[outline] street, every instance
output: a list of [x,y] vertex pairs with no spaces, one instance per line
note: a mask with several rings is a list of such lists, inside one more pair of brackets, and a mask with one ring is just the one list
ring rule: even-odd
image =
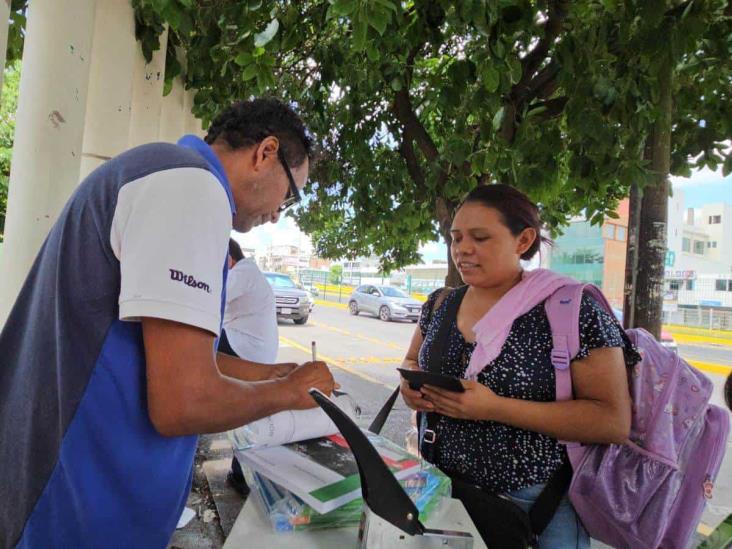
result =
[[[316,341],[318,358],[327,362],[344,390],[352,394],[362,409],[361,423],[366,426],[400,381],[395,368],[400,365],[409,344],[410,339],[417,325],[411,322],[383,322],[374,316],[364,313],[352,317],[343,304],[318,302],[306,325],[299,326],[287,321],[280,321],[280,349],[278,360],[302,362],[310,359],[312,341]],[[715,383],[713,403],[724,407],[722,392],[725,377],[717,373],[726,366],[732,367],[732,346],[694,344],[696,345],[679,345],[680,356],[711,366],[705,372]],[[728,442],[728,450],[717,480],[713,498],[707,505],[700,531],[706,534],[732,511],[732,452]],[[402,445],[409,427],[410,412],[399,398],[383,432],[389,438]]]

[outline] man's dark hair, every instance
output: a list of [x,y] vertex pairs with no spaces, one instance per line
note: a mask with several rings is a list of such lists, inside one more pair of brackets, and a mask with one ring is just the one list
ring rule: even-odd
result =
[[303,122],[292,108],[275,98],[259,98],[249,101],[242,101],[235,103],[217,115],[211,124],[205,138],[206,143],[211,144],[221,139],[233,149],[248,147],[256,144],[269,136],[277,137],[289,167],[299,167],[306,158],[311,159],[313,152],[313,141],[308,134]]
[[244,258],[244,256],[240,246],[234,239],[230,238],[229,243],[229,254],[236,264]]

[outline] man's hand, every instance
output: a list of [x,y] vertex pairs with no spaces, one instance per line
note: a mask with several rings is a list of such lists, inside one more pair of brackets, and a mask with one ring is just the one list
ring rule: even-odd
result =
[[283,380],[291,396],[291,409],[308,409],[318,405],[308,392],[310,388],[316,388],[327,395],[331,394],[336,385],[332,375],[325,362],[319,361],[314,362],[308,362],[294,368],[290,372]]
[[443,415],[459,419],[480,420],[492,420],[493,412],[499,404],[501,398],[486,386],[476,381],[462,380],[461,382],[465,389],[462,393],[450,391],[427,385],[422,386],[421,392],[425,399],[434,405],[433,410]]

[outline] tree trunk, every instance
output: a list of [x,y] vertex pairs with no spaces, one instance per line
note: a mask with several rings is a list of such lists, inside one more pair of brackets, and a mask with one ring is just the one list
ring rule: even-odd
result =
[[447,256],[448,272],[445,281],[445,286],[450,287],[457,287],[463,284],[462,279],[458,271],[456,266],[452,260],[450,250],[452,239],[450,232],[452,220],[454,213],[455,205],[442,198],[438,198],[436,202],[436,215],[441,234],[447,247]]
[[638,267],[638,241],[640,225],[641,204],[642,198],[642,191],[636,183],[631,188],[629,208],[628,234],[627,245],[625,271],[624,298],[623,315],[623,324],[626,329],[634,326],[636,289],[636,283]]
[[671,139],[672,87],[672,69],[670,61],[668,59],[659,70],[659,115],[650,134],[647,150],[650,154],[651,169],[653,173],[651,183],[644,189],[641,203],[640,222],[637,252],[638,256],[634,305],[632,318],[634,326],[644,328],[659,339],[661,330],[664,278],[664,265],[666,252],[667,212],[669,192],[668,178],[670,169]]
[[455,288],[463,285],[463,281],[459,272],[451,257],[450,248],[452,238],[449,232],[443,235],[447,248],[447,256],[448,272],[445,281],[445,286]]

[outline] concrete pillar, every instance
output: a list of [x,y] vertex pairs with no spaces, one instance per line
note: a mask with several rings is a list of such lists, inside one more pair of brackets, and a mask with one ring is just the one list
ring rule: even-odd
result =
[[[7,53],[7,45],[9,26],[10,2],[12,0],[0,0],[0,54],[2,61],[2,66],[4,69]],[[0,93],[2,89],[4,70],[0,70]]]
[[185,92],[182,81],[180,77],[176,77],[173,82],[171,92],[162,99],[159,134],[159,140],[174,143],[185,133],[185,123],[184,98]]
[[97,11],[92,48],[88,95],[82,153],[80,178],[82,179],[106,160],[124,151],[128,145],[132,96],[132,81],[131,77],[139,51],[134,32],[134,12],[128,0],[97,0]]
[[94,21],[95,0],[33,0],[29,5],[20,85],[5,231],[5,241],[0,261],[0,326],[2,326],[35,257],[48,232],[71,193],[78,184]]
[[128,146],[133,147],[143,144],[157,141],[159,137],[160,118],[162,106],[166,51],[167,47],[167,28],[160,37],[161,48],[154,52],[151,62],[147,65],[138,44],[134,70],[132,76],[132,102]]

